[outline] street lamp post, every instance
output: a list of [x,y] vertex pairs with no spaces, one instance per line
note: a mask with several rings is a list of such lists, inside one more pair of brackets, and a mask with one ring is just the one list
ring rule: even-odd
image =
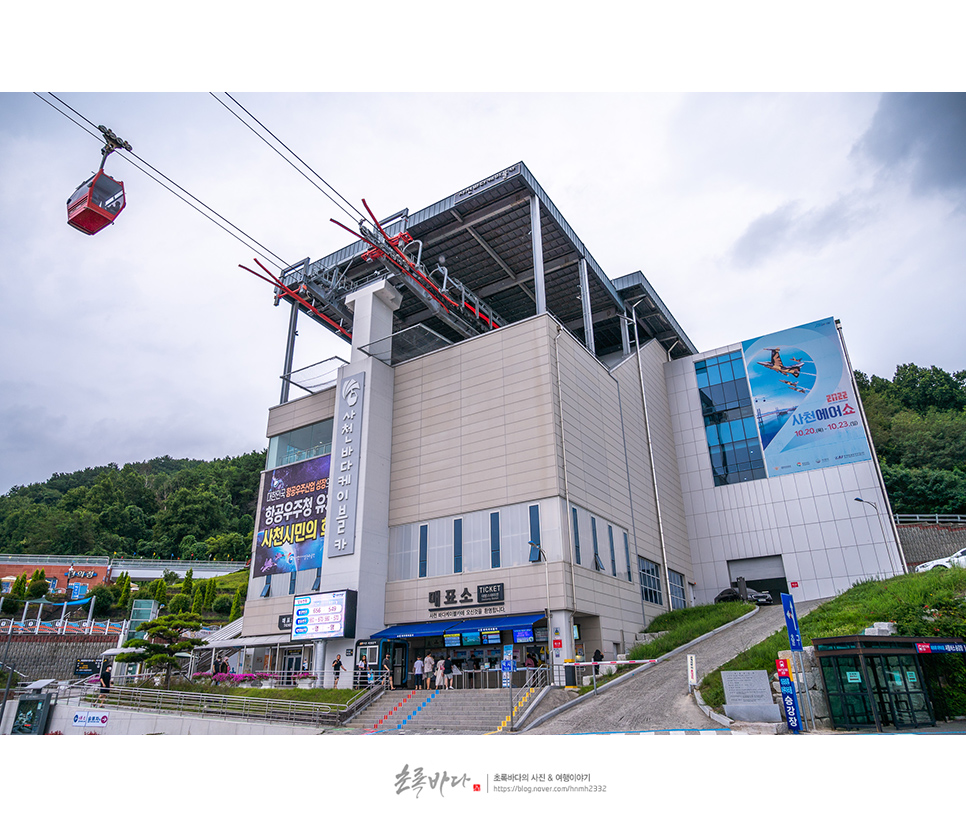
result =
[[876,503],[863,499],[860,497],[855,497],[854,501],[869,505],[873,507],[877,519],[883,536],[884,544],[889,555],[890,566],[893,566],[891,551],[883,522],[879,513],[878,508]]
[[[532,541],[527,541],[531,548],[535,548],[538,553],[538,559],[544,560],[546,571],[546,590],[547,600],[546,615],[548,635],[548,640],[550,640],[550,621],[551,605],[549,583],[549,561],[546,556],[545,552],[539,544]],[[548,645],[548,656],[550,680],[554,681],[554,675],[552,645]]]

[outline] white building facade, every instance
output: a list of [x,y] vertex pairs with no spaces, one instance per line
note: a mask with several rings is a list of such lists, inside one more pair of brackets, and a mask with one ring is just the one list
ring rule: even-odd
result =
[[[351,673],[364,657],[371,668],[388,660],[397,685],[408,685],[416,656],[450,654],[465,669],[497,668],[506,657],[550,666],[556,683],[565,683],[564,663],[601,651],[609,660],[631,648],[642,628],[663,611],[704,603],[742,576],[749,585],[806,599],[830,596],[863,579],[902,572],[901,555],[856,395],[831,357],[828,327],[807,325],[783,360],[768,357],[758,340],[699,354],[641,273],[609,280],[521,162],[411,217],[376,225],[367,242],[282,274],[278,295],[293,304],[282,402],[268,413],[269,452],[260,495],[247,604],[240,633],[213,648],[238,653],[248,670],[315,671],[331,685],[331,666],[337,655]],[[351,340],[350,360],[329,363],[330,373],[292,371],[290,357],[299,311]],[[304,388],[305,396],[289,398],[289,384]],[[347,673],[338,685],[358,683]]]

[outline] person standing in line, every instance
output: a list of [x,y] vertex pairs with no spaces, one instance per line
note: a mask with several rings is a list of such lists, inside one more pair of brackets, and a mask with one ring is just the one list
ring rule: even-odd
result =
[[424,673],[425,687],[427,690],[432,688],[433,683],[434,659],[430,651],[424,659]]
[[421,657],[417,657],[415,661],[413,670],[414,674],[414,689],[421,689],[423,684],[423,671],[424,665]]
[[442,659],[435,664],[436,674],[436,689],[439,690],[445,688],[445,681],[444,662]]
[[452,655],[447,655],[443,663],[443,667],[445,680],[445,688],[448,690],[453,688],[453,682],[454,676]]
[[334,688],[338,688],[339,679],[341,671],[344,668],[342,663],[341,654],[338,654],[335,660],[332,664],[332,668],[334,672]]

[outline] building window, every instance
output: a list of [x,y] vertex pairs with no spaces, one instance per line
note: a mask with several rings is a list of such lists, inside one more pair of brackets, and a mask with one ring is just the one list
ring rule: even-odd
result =
[[266,469],[271,469],[331,453],[333,419],[329,419],[278,435],[269,439]]
[[540,528],[539,505],[530,505],[529,510],[530,553],[529,558],[529,562],[538,562],[540,559]]
[[272,574],[265,575],[265,582],[262,590],[260,593],[260,598],[268,598],[271,594],[271,580]]
[[581,565],[580,550],[580,542],[578,524],[578,517],[577,510],[574,506],[572,509],[573,532],[574,544],[574,551],[575,561],[577,565]]
[[631,563],[629,551],[629,538],[627,532],[623,533],[623,538],[626,562],[627,578],[629,582],[633,582],[631,567]]
[[638,556],[639,572],[642,598],[644,601],[659,605],[663,605],[660,576],[660,566],[653,562]]
[[610,558],[612,570],[612,574],[615,578],[617,576],[616,563],[616,554],[614,540],[613,529],[612,525],[608,525],[608,534],[610,554]]
[[681,609],[686,608],[685,585],[685,578],[683,574],[668,570],[669,584],[669,595],[672,609]]
[[297,574],[295,570],[290,573],[289,585],[289,589],[288,591],[289,595],[294,595],[296,591],[296,578]]
[[500,521],[499,512],[492,512],[490,515],[490,531],[491,553],[491,568],[500,568]]
[[592,542],[594,555],[595,569],[599,571],[603,571],[603,565],[600,559],[598,542],[596,518],[592,516],[591,521]]
[[419,542],[418,565],[418,576],[422,578],[427,576],[428,544],[428,525],[423,524],[419,528]]
[[462,573],[463,542],[462,519],[454,519],[454,548],[453,552],[454,560],[454,573]]
[[320,590],[321,578],[321,565],[316,570],[316,576],[314,580],[312,585],[311,590],[316,592]]
[[756,414],[761,415],[763,406],[767,411],[767,404],[753,405],[741,351],[697,361],[694,365],[715,486],[734,484],[766,477],[762,451],[756,421]]

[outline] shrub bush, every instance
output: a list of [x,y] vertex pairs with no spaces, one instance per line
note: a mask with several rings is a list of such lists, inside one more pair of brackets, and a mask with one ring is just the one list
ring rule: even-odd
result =
[[227,616],[230,612],[232,607],[232,598],[227,595],[219,595],[214,602],[212,606],[213,611],[218,614]]
[[170,600],[167,606],[167,612],[173,614],[185,612],[190,610],[191,598],[186,594],[180,593],[174,595]]

